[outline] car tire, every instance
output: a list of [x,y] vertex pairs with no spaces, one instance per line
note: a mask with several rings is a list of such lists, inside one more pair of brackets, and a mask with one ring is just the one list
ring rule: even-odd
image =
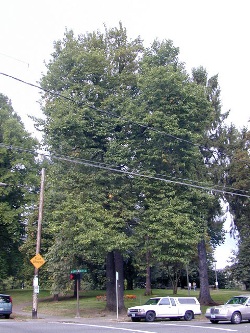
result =
[[10,314],[6,314],[5,317],[7,319],[11,318],[10,317]]
[[154,321],[156,316],[154,311],[148,311],[146,314],[145,320],[148,322],[153,322]]
[[231,317],[231,323],[236,324],[240,324],[242,320],[242,317],[240,312],[234,312]]
[[210,320],[211,323],[216,324],[220,321],[218,320]]
[[184,320],[187,321],[191,321],[192,320],[194,316],[193,317],[193,312],[189,310],[187,311],[186,312],[184,316]]

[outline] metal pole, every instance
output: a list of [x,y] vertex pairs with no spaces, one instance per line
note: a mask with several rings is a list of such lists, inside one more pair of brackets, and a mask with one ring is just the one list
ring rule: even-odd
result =
[[186,265],[186,269],[187,281],[188,295],[189,296],[190,296],[190,292],[189,281],[188,265]]
[[215,282],[216,280],[215,285],[216,289],[218,289],[218,283],[217,274],[217,270],[216,265],[217,261],[214,261],[215,265]]
[[79,305],[79,288],[80,276],[77,275],[77,281],[76,279],[77,285],[77,309],[76,318],[80,318]]
[[116,300],[117,314],[117,318],[118,320],[119,312],[119,306],[118,291],[118,286],[119,274],[120,273],[116,272]]
[[[40,254],[41,238],[42,216],[43,211],[44,191],[45,174],[45,170],[46,169],[42,168],[41,177],[40,194],[39,205],[38,222],[37,233],[36,254]],[[39,287],[38,282],[38,275],[39,271],[36,267],[34,270],[33,289],[33,302],[32,315],[32,319],[37,319],[38,298],[37,296]]]

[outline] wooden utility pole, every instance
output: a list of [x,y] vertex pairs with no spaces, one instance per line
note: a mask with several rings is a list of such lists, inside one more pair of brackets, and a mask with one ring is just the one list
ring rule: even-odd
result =
[[[42,168],[41,179],[40,191],[39,208],[38,218],[37,235],[36,251],[36,255],[39,255],[40,251],[41,243],[41,239],[42,219],[43,212],[44,192],[45,174],[45,170],[46,169]],[[37,296],[39,291],[38,276],[39,270],[40,269],[35,267],[34,271],[33,288],[33,302],[32,315],[32,319],[37,319],[38,298]]]

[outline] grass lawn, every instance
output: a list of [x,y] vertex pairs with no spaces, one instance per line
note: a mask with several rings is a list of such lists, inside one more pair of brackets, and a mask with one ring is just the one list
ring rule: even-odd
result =
[[[59,301],[57,302],[53,301],[53,297],[48,290],[41,290],[38,296],[38,313],[53,315],[57,315],[70,317],[74,317],[76,314],[77,300],[73,297],[73,293],[66,296],[59,296]],[[105,309],[106,301],[101,297],[96,296],[105,296],[105,291],[80,291],[79,298],[80,317],[106,316]],[[13,300],[14,314],[15,312],[15,306],[22,307],[25,311],[32,312],[32,298],[33,290],[28,290],[24,289],[22,290],[10,290],[6,292],[12,296]],[[230,298],[235,295],[246,293],[241,291],[231,290],[211,290],[211,296],[214,301],[220,304],[225,303]],[[127,308],[136,305],[140,305],[145,303],[149,296],[144,296],[144,289],[138,289],[131,291],[125,291],[125,295],[135,295],[137,299],[125,299],[125,307]],[[172,290],[160,289],[152,291],[152,297],[157,296],[173,296]],[[188,296],[188,290],[179,290],[177,296]],[[198,298],[199,294],[199,290],[195,291],[190,291],[190,296],[194,296]],[[202,306],[202,313],[205,313],[207,306]]]

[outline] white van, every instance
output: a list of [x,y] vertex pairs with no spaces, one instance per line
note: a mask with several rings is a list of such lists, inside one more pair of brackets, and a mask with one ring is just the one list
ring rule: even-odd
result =
[[196,297],[166,297],[158,297],[150,298],[144,305],[128,308],[127,314],[133,322],[142,320],[140,319],[145,319],[146,321],[151,322],[158,318],[175,318],[177,319],[184,318],[184,320],[189,321],[193,319],[195,315],[200,315],[201,311],[200,304]]

